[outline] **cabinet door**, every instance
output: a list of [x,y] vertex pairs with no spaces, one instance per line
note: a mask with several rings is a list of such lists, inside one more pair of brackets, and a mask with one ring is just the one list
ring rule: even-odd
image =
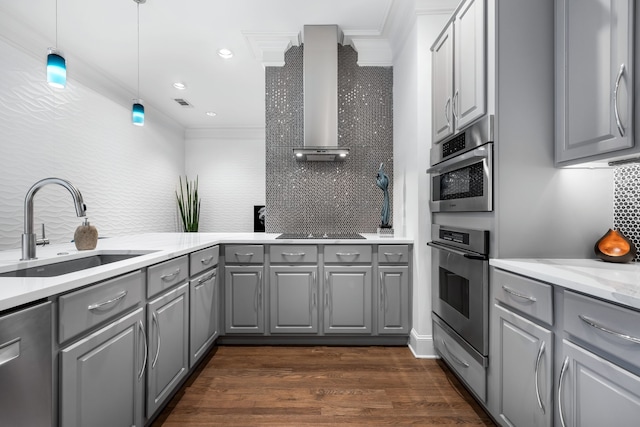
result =
[[66,427],[82,427],[86,426],[99,427],[142,427],[144,418],[144,371],[147,358],[144,331],[144,308],[138,309],[62,350],[60,354],[60,425]]
[[324,308],[324,332],[328,334],[370,334],[372,330],[372,317],[371,313],[372,303],[371,299],[372,295],[371,289],[372,283],[371,276],[372,266],[325,266]]
[[264,309],[263,282],[263,266],[227,266],[225,269],[225,316],[226,322],[225,329],[227,333],[264,333],[264,317],[263,313]]
[[454,84],[455,90],[452,100],[454,115],[457,131],[464,128],[486,113],[486,94],[485,13],[485,0],[466,0],[456,14],[454,24],[455,33],[454,38],[455,43],[454,52],[455,56],[454,65]]
[[318,333],[317,286],[317,266],[271,266],[270,271],[270,280],[271,316],[270,329],[272,333]]
[[149,359],[147,381],[147,416],[151,417],[170,395],[187,373],[189,368],[189,284],[185,283],[177,288],[164,294],[148,303],[147,321],[149,333]]
[[410,292],[408,276],[409,275],[408,266],[384,266],[379,268],[379,298],[378,333],[383,334],[404,334],[409,333],[410,325]]
[[563,358],[564,362],[560,371],[558,395],[558,415],[560,419],[560,424],[569,427],[637,426],[640,418],[640,377],[625,370],[566,340],[563,340]]
[[499,325],[497,329],[498,352],[495,356],[498,364],[497,369],[499,377],[499,396],[498,401],[500,418],[508,425],[537,427],[542,426],[551,426],[553,410],[552,389],[553,340],[551,331],[509,311],[498,305],[494,305],[495,311]]
[[433,143],[436,143],[453,134],[454,129],[452,108],[453,84],[453,54],[454,40],[453,25],[449,25],[432,47],[432,133]]
[[207,351],[218,335],[218,318],[219,314],[218,303],[218,289],[217,268],[190,281],[190,366],[193,367],[197,362]]
[[608,153],[633,147],[633,34],[634,0],[558,0],[556,6],[556,160],[560,162]]

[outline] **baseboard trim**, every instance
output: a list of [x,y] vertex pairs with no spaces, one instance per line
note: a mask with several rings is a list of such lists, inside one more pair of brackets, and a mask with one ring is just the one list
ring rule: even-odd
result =
[[412,352],[416,358],[423,358],[432,359],[439,358],[435,350],[433,342],[433,335],[420,335],[412,328],[409,339],[409,347]]

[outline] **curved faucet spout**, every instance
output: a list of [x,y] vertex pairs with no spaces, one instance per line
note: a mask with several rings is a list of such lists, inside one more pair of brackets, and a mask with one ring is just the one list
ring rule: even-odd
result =
[[24,213],[24,232],[22,236],[22,256],[21,260],[25,260],[36,259],[36,236],[34,232],[34,196],[44,186],[50,184],[55,184],[63,186],[70,192],[73,199],[77,216],[82,217],[86,215],[86,207],[83,201],[82,195],[76,187],[68,181],[60,178],[45,178],[35,183],[28,191],[25,198]]

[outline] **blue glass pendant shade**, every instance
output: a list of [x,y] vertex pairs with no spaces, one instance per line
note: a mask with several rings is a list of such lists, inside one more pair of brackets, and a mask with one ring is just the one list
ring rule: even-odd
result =
[[47,57],[47,81],[50,86],[58,88],[64,88],[66,84],[66,63],[64,57],[50,50],[50,52]]
[[144,106],[138,102],[133,103],[132,112],[132,123],[137,126],[144,126]]

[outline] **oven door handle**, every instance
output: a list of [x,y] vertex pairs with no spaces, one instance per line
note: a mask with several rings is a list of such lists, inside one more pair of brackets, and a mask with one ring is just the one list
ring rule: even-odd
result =
[[465,252],[448,247],[434,242],[427,242],[427,245],[433,247],[437,249],[448,251],[464,257],[471,260],[475,260],[486,261],[489,259],[488,256],[479,254]]
[[476,148],[472,150],[440,163],[431,167],[426,171],[428,174],[443,173],[469,166],[477,162],[477,159],[482,159],[489,158],[491,155],[490,143]]

